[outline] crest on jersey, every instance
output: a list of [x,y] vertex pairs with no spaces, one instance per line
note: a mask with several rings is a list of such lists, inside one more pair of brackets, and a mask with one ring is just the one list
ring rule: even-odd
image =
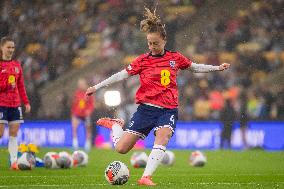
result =
[[132,69],[131,65],[128,65],[128,70],[132,70]]
[[17,67],[15,67],[15,71],[18,75],[19,71],[19,68]]
[[169,63],[172,69],[173,68],[175,67],[175,63],[177,62],[171,60],[170,62],[169,60]]

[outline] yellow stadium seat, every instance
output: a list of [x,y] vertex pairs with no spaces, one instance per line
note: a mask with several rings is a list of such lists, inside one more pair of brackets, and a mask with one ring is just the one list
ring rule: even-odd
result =
[[257,84],[261,81],[265,80],[267,78],[267,74],[265,72],[261,71],[258,71],[254,72],[251,76],[252,82],[255,84]]
[[37,43],[31,43],[27,45],[26,49],[25,49],[27,53],[32,54],[36,53],[37,51],[41,49],[41,44]]
[[258,51],[262,49],[260,48],[262,48],[260,44],[255,42],[246,42],[248,43],[244,43],[237,45],[237,49],[239,52],[252,51]]
[[79,57],[75,57],[72,62],[72,65],[75,67],[80,67],[86,64],[87,63],[85,59],[84,61],[84,59]]
[[136,55],[128,55],[130,56],[126,56],[123,60],[123,64],[129,64],[138,56]]
[[277,58],[278,56],[276,52],[272,51],[266,51],[268,52],[263,52],[263,55],[266,60],[270,62],[274,62]]
[[224,52],[220,52],[219,54],[219,58],[220,62],[227,62],[229,63],[236,62],[236,54],[234,53]]
[[79,12],[83,12],[86,11],[87,5],[87,4],[86,0],[81,0],[79,1],[79,5],[78,9],[79,7]]
[[284,63],[284,52],[283,50],[280,54],[280,59],[283,65]]
[[193,55],[192,56],[192,60],[193,62],[202,63],[206,63],[208,57],[206,55],[202,54],[195,54]]
[[196,10],[195,7],[191,6],[170,6],[165,9],[165,11],[169,14],[191,14],[195,13]]

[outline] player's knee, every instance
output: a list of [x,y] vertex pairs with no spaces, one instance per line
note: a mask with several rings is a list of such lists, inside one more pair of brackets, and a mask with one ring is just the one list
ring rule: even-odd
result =
[[126,154],[129,150],[126,148],[122,146],[118,145],[116,145],[115,148],[116,151],[121,154]]

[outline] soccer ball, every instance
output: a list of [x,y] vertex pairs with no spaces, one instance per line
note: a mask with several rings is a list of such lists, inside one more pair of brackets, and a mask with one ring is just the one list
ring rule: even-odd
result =
[[165,154],[163,158],[161,163],[164,165],[171,166],[174,164],[175,160],[175,154],[171,151],[165,151]]
[[58,161],[57,161],[60,168],[69,168],[73,167],[73,160],[72,156],[67,152],[63,151],[61,153],[60,151],[58,155],[59,155]]
[[35,167],[36,162],[35,157],[32,153],[26,152],[25,152],[18,158],[17,162],[18,168],[21,170],[30,170]]
[[119,161],[115,161],[111,163],[110,163],[107,167],[105,171],[105,177],[108,182],[113,185],[122,185],[126,183],[128,181],[129,177],[130,176],[128,167],[123,163]]
[[145,168],[147,163],[148,157],[146,153],[144,152],[134,152],[131,157],[130,161],[131,165],[135,168]]
[[88,157],[87,153],[83,152],[85,151],[77,150],[79,151],[74,151],[72,155],[73,160],[74,164],[74,166],[86,166],[88,162]]
[[55,152],[50,152],[46,153],[43,160],[44,164],[45,167],[51,169],[55,169],[59,168],[59,162],[58,164],[59,155]]
[[200,151],[194,151],[193,153],[192,151],[189,161],[190,165],[196,167],[200,167],[204,166],[207,161],[206,156]]

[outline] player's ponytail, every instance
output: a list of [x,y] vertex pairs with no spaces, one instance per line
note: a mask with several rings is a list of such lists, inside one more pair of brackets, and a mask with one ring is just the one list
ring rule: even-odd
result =
[[140,30],[147,33],[156,33],[156,32],[160,34],[163,39],[166,40],[166,34],[165,25],[163,24],[162,23],[160,18],[159,15],[156,14],[156,9],[152,12],[147,8],[145,6],[145,11],[144,15],[145,19],[140,22]]

